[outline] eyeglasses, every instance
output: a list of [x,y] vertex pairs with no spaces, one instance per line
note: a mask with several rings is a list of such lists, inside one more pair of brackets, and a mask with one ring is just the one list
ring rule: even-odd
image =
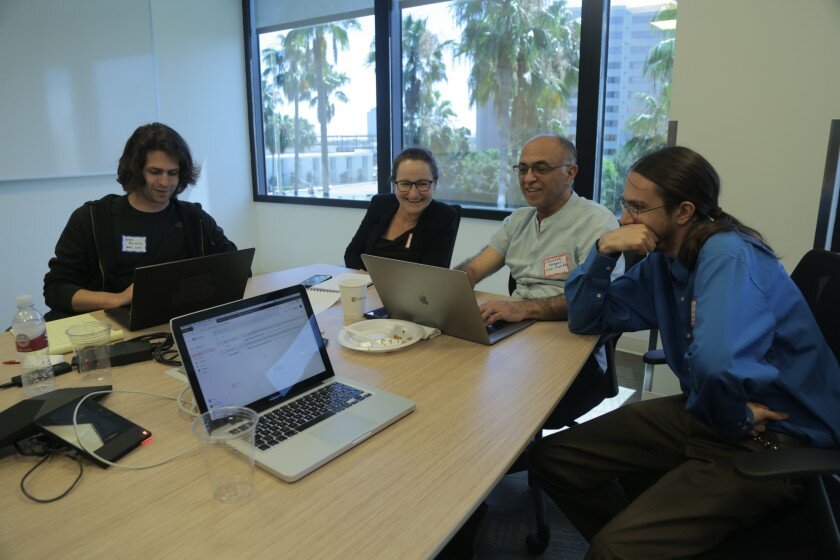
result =
[[544,175],[558,168],[571,166],[576,164],[572,163],[550,164],[544,161],[539,161],[529,166],[529,165],[521,163],[512,166],[512,169],[517,172],[520,176],[524,176],[528,174],[529,168],[535,175]]
[[417,191],[422,193],[428,191],[434,183],[436,181],[430,180],[411,181],[403,180],[393,182],[399,192],[405,193],[409,191],[412,186],[416,187]]
[[643,210],[638,209],[629,203],[622,197],[619,201],[623,209],[628,211],[632,215],[634,219],[637,219],[639,215],[648,212],[662,208],[666,207],[664,204],[657,207],[647,209]]

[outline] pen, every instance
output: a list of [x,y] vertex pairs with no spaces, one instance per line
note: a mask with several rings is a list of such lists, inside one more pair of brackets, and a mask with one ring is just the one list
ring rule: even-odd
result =
[[19,364],[21,363],[17,360],[15,360],[11,359],[13,360],[5,360],[4,359],[3,364],[8,365],[12,365]]

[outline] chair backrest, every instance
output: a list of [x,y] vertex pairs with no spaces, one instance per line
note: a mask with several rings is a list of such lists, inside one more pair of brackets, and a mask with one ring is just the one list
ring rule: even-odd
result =
[[456,241],[458,229],[459,229],[462,211],[462,206],[455,204],[446,204],[455,211],[456,215],[455,223],[456,227],[455,231],[455,235],[452,240],[451,246],[448,257],[447,263],[447,267],[451,267],[451,261],[452,255],[454,251],[454,246]]
[[449,205],[456,213],[456,221],[455,219],[456,227],[456,238],[457,236],[457,232],[459,228],[462,212],[462,208],[460,205],[454,204],[449,204]]
[[813,314],[827,342],[837,358],[840,362],[840,254],[818,249],[814,249],[805,254],[792,273],[791,278],[801,291]]

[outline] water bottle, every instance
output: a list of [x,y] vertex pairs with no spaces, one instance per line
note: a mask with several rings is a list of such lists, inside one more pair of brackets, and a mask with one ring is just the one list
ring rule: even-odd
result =
[[55,390],[54,376],[50,359],[45,318],[33,307],[32,296],[28,295],[23,295],[16,298],[16,303],[18,310],[12,320],[12,328],[18,357],[21,367],[21,373],[22,387],[25,394],[31,396]]

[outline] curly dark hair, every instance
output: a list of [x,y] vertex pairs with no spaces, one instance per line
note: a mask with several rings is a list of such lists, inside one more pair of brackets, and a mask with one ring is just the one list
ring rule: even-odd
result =
[[179,180],[175,195],[182,193],[187,187],[196,183],[200,173],[200,167],[193,162],[189,147],[183,138],[173,128],[161,123],[150,123],[137,128],[128,140],[118,164],[117,179],[125,191],[130,194],[145,185],[143,170],[146,164],[147,153],[151,151],[163,151],[179,163]]

